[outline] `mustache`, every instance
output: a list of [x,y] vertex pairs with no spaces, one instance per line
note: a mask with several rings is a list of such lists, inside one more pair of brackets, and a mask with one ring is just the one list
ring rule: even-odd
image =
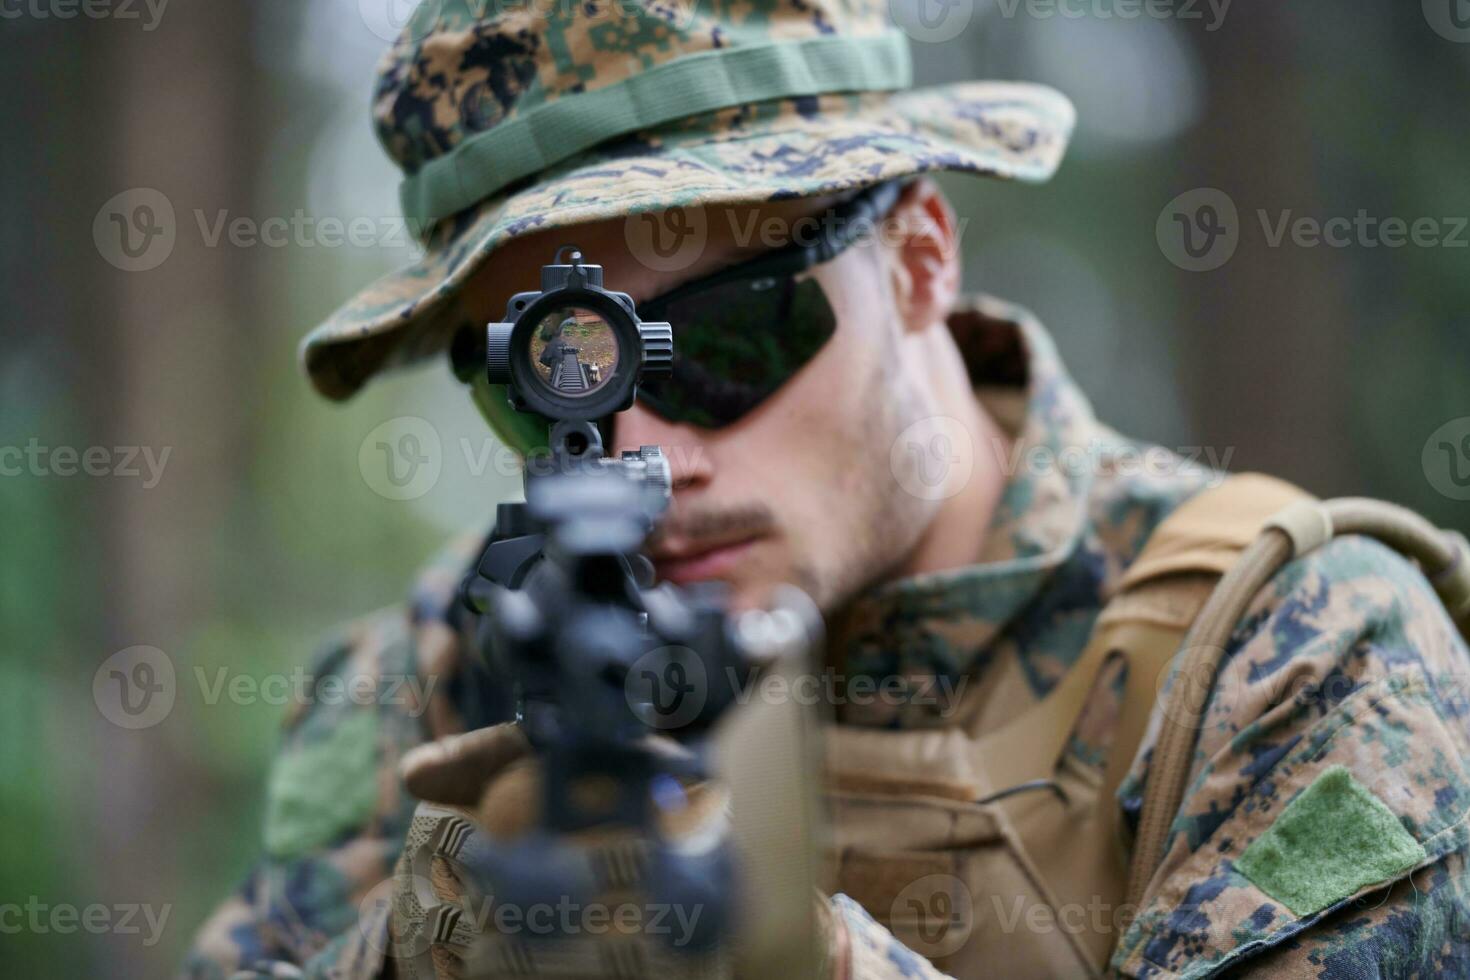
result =
[[751,502],[739,506],[719,508],[672,506],[664,520],[657,525],[648,541],[649,549],[655,551],[670,540],[685,542],[696,546],[706,541],[723,542],[759,536],[769,533],[777,526],[774,512],[765,503]]

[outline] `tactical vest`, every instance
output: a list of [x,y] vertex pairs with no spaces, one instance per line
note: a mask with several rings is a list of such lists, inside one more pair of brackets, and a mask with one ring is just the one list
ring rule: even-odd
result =
[[[1189,500],[1158,526],[1099,617],[1081,657],[1041,702],[1000,727],[987,728],[978,698],[961,702],[957,724],[934,730],[894,731],[831,724],[824,734],[832,888],[853,898],[915,951],[954,976],[1068,977],[1101,975],[1133,914],[1146,898],[1192,762],[1197,716],[1207,700],[1220,654],[1244,607],[1281,564],[1341,533],[1369,533],[1418,559],[1464,632],[1470,623],[1470,570],[1462,544],[1406,511],[1366,500],[1319,504],[1302,491],[1270,477],[1242,474]],[[1102,773],[1065,751],[1082,711],[1116,657],[1126,664],[1120,710]],[[1137,839],[1124,826],[1115,792],[1131,766],[1174,658],[1183,648],[1155,743]]]

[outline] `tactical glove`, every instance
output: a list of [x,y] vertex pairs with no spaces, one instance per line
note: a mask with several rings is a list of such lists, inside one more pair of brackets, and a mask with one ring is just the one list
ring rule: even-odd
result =
[[[518,727],[507,723],[448,738],[417,748],[405,757],[400,771],[408,790],[420,799],[396,872],[389,928],[388,974],[403,980],[478,980],[511,976],[578,978],[674,977],[707,980],[734,977],[736,957],[731,936],[712,936],[699,904],[659,903],[645,889],[652,844],[625,828],[603,827],[565,836],[557,863],[586,869],[591,889],[578,894],[555,894],[555,885],[530,900],[509,901],[497,895],[496,878],[517,860],[517,844],[539,833],[541,766]],[[726,792],[713,783],[683,786],[659,807],[659,830],[667,845],[686,854],[705,853],[726,843],[730,832]],[[823,928],[830,929],[826,902],[821,900]],[[681,751],[674,742],[659,743],[666,751]]]

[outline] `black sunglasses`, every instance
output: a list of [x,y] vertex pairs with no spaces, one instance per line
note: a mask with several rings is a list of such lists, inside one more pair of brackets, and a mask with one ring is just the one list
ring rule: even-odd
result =
[[[837,325],[835,313],[822,287],[812,277],[802,277],[809,269],[833,259],[878,227],[912,177],[869,186],[836,206],[820,225],[815,241],[791,243],[636,304],[640,320],[669,322],[673,328],[674,352],[671,377],[641,382],[637,398],[666,420],[718,429],[743,418],[799,372],[833,336]],[[451,354],[459,374],[462,358],[468,373],[484,363],[482,343],[478,351],[457,344]],[[598,422],[607,440],[612,439],[612,417]]]
[[674,350],[672,377],[641,383],[638,398],[666,420],[719,429],[744,417],[783,386],[823,348],[837,329],[836,315],[822,287],[812,277],[798,278],[812,268],[835,258],[865,235],[889,212],[903,188],[899,181],[890,181],[863,190],[834,208],[817,241],[794,243],[691,282],[637,305],[641,319],[668,322],[673,326]]

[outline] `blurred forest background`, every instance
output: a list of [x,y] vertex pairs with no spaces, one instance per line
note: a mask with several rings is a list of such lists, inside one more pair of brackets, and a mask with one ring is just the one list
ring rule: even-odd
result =
[[[113,476],[66,476],[63,457],[0,480],[0,903],[67,905],[142,903],[172,909],[161,935],[21,930],[0,936],[2,971],[14,977],[165,977],[203,917],[242,878],[258,846],[264,774],[284,708],[267,702],[206,704],[193,672],[258,678],[303,664],[334,623],[401,598],[415,570],[454,529],[482,525],[519,480],[468,466],[462,446],[483,447],[486,432],[442,365],[388,379],[345,407],[317,401],[296,367],[301,334],[370,279],[413,258],[406,236],[394,233],[396,175],[368,127],[373,65],[409,6],[401,0],[180,0],[93,20],[63,1],[25,0],[0,18],[0,288],[0,447],[106,447]],[[1050,82],[1075,100],[1081,116],[1073,150],[1059,177],[1045,189],[943,177],[966,227],[966,285],[1018,300],[1038,311],[1103,416],[1127,432],[1174,446],[1209,446],[1237,469],[1271,469],[1321,494],[1366,493],[1402,501],[1449,525],[1470,528],[1464,495],[1425,465],[1432,434],[1470,415],[1470,250],[1461,245],[1272,247],[1255,216],[1436,218],[1446,239],[1470,211],[1470,44],[1435,3],[1353,4],[1316,0],[1234,5],[1219,22],[1207,3],[1189,5],[1200,17],[1123,19],[1103,0],[1085,17],[1037,16],[1045,5],[977,0],[967,29],[943,43],[913,42],[920,84],[983,76]],[[113,653],[140,644],[164,650],[178,670],[179,699],[164,721],[136,732],[111,724],[93,703],[93,675]],[[1234,258],[1213,272],[1184,272],[1161,249],[1155,228],[1170,201],[1195,188],[1219,188],[1240,208],[1242,231]],[[428,420],[443,441],[443,473],[430,491],[412,500],[388,500],[365,480],[358,453],[380,422],[407,414]],[[159,191],[175,209],[176,242],[166,262],[146,271],[121,271],[105,258],[93,226],[108,200],[139,187]],[[211,238],[220,221],[371,218],[384,241],[330,244],[328,232],[280,247]],[[171,453],[152,486],[142,458],[129,464],[115,446]]]

